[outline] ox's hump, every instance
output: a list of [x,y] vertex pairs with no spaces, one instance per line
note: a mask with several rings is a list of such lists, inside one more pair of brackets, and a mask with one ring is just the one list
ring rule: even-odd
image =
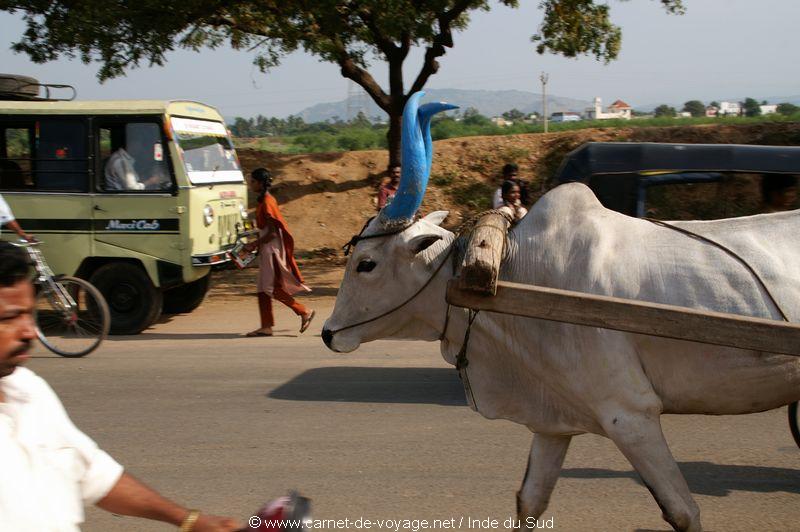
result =
[[547,219],[564,220],[576,216],[583,216],[597,210],[606,211],[591,189],[586,184],[574,182],[561,185],[549,191],[536,202],[531,211],[532,216],[537,218],[542,217]]

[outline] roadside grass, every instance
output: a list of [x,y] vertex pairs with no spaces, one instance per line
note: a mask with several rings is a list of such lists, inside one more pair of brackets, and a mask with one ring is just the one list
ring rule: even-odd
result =
[[307,151],[291,143],[287,143],[284,137],[272,137],[250,138],[244,138],[234,137],[234,145],[236,149],[252,149],[250,150],[278,153],[287,153],[291,154],[298,153],[304,153]]

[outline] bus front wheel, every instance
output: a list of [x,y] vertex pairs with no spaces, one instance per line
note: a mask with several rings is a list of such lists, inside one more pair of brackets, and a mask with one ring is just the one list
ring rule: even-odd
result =
[[154,286],[144,269],[137,265],[124,262],[106,264],[97,269],[91,276],[91,282],[104,296],[108,304],[111,315],[110,333],[116,335],[137,334],[155,322],[161,314],[163,298],[162,292]]

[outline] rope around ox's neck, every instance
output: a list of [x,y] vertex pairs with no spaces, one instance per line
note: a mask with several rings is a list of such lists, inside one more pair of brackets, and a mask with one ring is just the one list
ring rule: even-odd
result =
[[[447,262],[455,247],[453,241],[448,246],[447,252],[428,280],[412,295],[404,301],[391,309],[371,318],[330,331],[332,335],[348,329],[367,324],[382,318],[398,310],[406,305],[416,298],[436,277],[441,269]],[[377,236],[386,236],[393,233],[374,235]],[[370,237],[364,237],[363,240]]]
[[[509,220],[508,214],[495,209],[479,213],[461,224],[455,232],[453,240],[450,244],[446,254],[429,279],[410,297],[398,305],[387,311],[374,317],[330,331],[333,334],[378,320],[402,308],[413,300],[431,283],[459,245],[459,240],[465,233],[474,229],[475,223],[483,216],[489,214],[500,214]],[[346,257],[360,241],[398,234],[410,227],[413,223],[401,226],[388,231],[361,236],[375,216],[372,216],[364,225],[359,233],[351,238],[342,248]],[[449,322],[450,306],[448,303],[444,328],[440,336],[440,340],[444,339]],[[454,274],[458,266],[453,263]],[[504,252],[506,247],[504,243]]]

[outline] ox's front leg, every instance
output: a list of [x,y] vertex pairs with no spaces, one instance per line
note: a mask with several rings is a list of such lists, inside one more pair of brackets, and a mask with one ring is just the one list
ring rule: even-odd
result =
[[571,438],[571,436],[556,436],[541,434],[534,434],[528,464],[521,488],[517,495],[517,514],[521,530],[529,530],[533,528],[525,525],[539,517],[545,510],[561,470]]
[[660,423],[659,412],[634,412],[617,409],[608,409],[602,420],[602,425],[608,436],[612,439],[636,470],[662,510],[664,519],[676,530],[682,531],[697,532],[702,530],[699,509],[692,496],[685,480],[665,441]]

